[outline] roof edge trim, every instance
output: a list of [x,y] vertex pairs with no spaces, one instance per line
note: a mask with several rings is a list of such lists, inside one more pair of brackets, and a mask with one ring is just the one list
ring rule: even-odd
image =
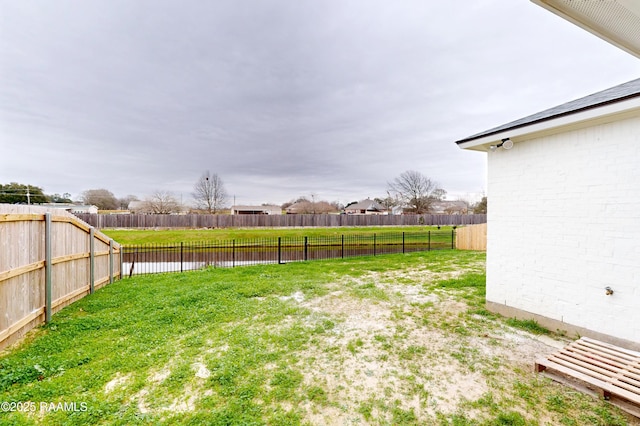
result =
[[459,145],[468,142],[478,139],[512,130],[555,119],[580,113],[588,110],[600,108],[609,105],[625,101],[633,98],[640,97],[640,92],[632,94],[590,105],[556,114],[551,116],[545,117],[535,120],[518,124],[508,127],[503,127],[495,130],[458,140],[455,143]]
[[554,129],[571,128],[577,125],[581,127],[580,123],[611,121],[611,117],[618,116],[631,116],[640,115],[640,96],[630,97],[622,101],[605,103],[600,104],[599,108],[584,108],[579,111],[575,111],[570,114],[561,114],[542,120],[533,121],[508,128],[501,128],[494,132],[479,135],[473,138],[469,138],[456,142],[461,149],[477,149],[484,145],[492,144],[501,139],[507,137],[514,139],[514,143],[519,141],[516,139],[525,140],[530,139],[532,135],[546,133]]

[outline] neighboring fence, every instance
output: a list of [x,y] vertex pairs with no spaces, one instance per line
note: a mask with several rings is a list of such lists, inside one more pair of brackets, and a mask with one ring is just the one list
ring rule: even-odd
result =
[[455,230],[445,231],[433,231],[423,232],[405,232],[377,234],[345,235],[322,237],[284,237],[234,240],[215,242],[131,245],[123,246],[123,274],[143,274],[169,272],[179,272],[211,266],[216,267],[231,267],[271,263],[283,263],[299,261],[411,252],[444,249],[453,249],[455,245]]
[[328,227],[351,226],[401,226],[424,225],[466,225],[486,223],[486,215],[482,214],[470,215],[343,215],[321,214],[267,215],[200,215],[196,214],[180,215],[103,214],[76,214],[79,218],[97,228],[219,228],[242,227]]
[[456,234],[456,248],[463,250],[473,250],[486,251],[487,247],[487,225],[485,222],[484,224],[480,224],[462,227],[458,228]]
[[35,326],[50,320],[52,314],[110,282],[120,275],[120,246],[76,217],[58,209],[30,206],[21,206],[0,204],[0,350],[18,339]]

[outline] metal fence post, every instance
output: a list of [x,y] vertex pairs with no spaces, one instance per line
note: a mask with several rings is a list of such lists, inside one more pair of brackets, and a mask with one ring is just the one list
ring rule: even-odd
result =
[[308,238],[306,235],[304,238],[304,260],[307,261],[308,259]]
[[182,274],[183,270],[183,243],[181,240],[180,245],[180,271]]
[[455,249],[455,231],[456,227],[455,225],[452,229],[451,238],[451,248],[454,249]]
[[430,251],[431,249],[431,231],[428,231],[428,244],[427,251]]
[[45,215],[45,322],[48,323],[51,321],[52,311],[52,234],[52,229],[51,213],[47,212]]
[[402,252],[404,255],[405,251],[405,232],[402,232]]
[[374,237],[373,242],[373,255],[376,256],[376,235],[374,232],[373,239]]
[[[232,267],[235,267],[235,240],[233,240],[232,243]],[[233,214],[232,217],[233,219]]]
[[344,234],[342,234],[341,239],[341,258],[345,259],[344,258]]
[[[129,272],[129,277],[130,279],[134,270],[135,265],[138,258],[138,252],[139,246],[136,246],[134,249],[134,255],[132,256],[130,269]],[[124,248],[121,248],[121,252],[123,249]]]
[[94,294],[95,278],[95,240],[94,242],[95,234],[95,230],[92,226],[89,233],[90,239],[90,279],[89,277],[90,285],[90,294]]
[[281,237],[278,237],[277,253],[278,257],[278,264],[280,264],[282,263],[281,246]]

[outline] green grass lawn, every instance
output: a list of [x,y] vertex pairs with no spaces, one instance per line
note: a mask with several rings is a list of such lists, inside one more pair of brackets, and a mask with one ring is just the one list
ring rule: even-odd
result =
[[0,424],[86,425],[91,424],[305,425],[328,424],[423,425],[625,425],[630,421],[610,405],[534,375],[529,350],[546,347],[517,322],[511,325],[484,309],[484,252],[442,251],[226,269],[208,269],[189,273],[140,276],[113,283],[57,313],[51,323],[34,331],[19,345],[0,355],[0,402],[34,402],[35,413],[0,411]]
[[[342,227],[320,228],[239,228],[211,229],[179,230],[136,230],[106,229],[100,230],[119,243],[126,245],[155,243],[153,244],[165,243],[227,240],[282,237],[317,237],[362,234],[374,234],[381,235],[391,233],[439,231],[436,226],[408,226],[406,227]],[[450,232],[452,228],[448,226],[442,226],[439,232]]]

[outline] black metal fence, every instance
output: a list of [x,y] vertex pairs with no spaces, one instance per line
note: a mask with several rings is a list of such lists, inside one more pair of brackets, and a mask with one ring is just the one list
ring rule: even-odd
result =
[[381,234],[358,234],[316,237],[282,237],[190,243],[131,245],[122,247],[122,267],[123,275],[180,272],[208,267],[233,267],[272,263],[284,263],[301,261],[413,252],[455,248],[455,230],[387,233]]

